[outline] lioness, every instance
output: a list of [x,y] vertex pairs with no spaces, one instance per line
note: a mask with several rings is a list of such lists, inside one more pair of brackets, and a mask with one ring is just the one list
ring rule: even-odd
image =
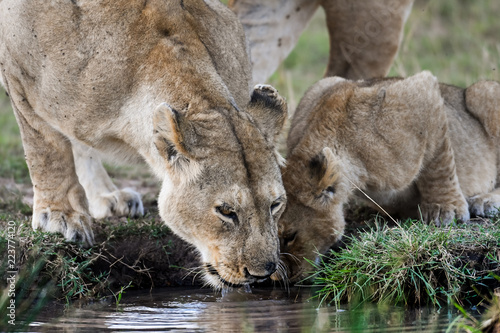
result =
[[[4,0],[0,2],[0,58],[1,80],[9,95],[22,135],[22,139],[34,189],[33,228],[62,233],[68,240],[80,240],[92,244],[91,218],[85,192],[92,196],[96,189],[107,189],[109,178],[97,159],[91,157],[98,151],[121,160],[145,160],[163,183],[159,199],[160,215],[170,228],[200,251],[208,283],[215,287],[244,284],[265,278],[275,271],[279,255],[277,224],[286,200],[279,167],[279,156],[274,147],[275,137],[280,130],[286,117],[286,103],[271,86],[259,86],[251,90],[251,72],[243,29],[235,15],[217,0],[83,1],[54,0],[50,1]],[[128,200],[125,193],[124,198],[116,197],[108,202]],[[135,213],[141,213],[136,202]]]
[[314,260],[318,252],[323,253],[342,236],[344,228],[343,206],[353,194],[368,201],[364,193],[390,213],[405,217],[422,218],[440,225],[448,225],[453,219],[468,220],[471,214],[482,216],[492,213],[500,204],[499,176],[500,96],[500,84],[493,81],[481,81],[465,89],[439,83],[428,71],[405,79],[393,78],[363,81],[351,81],[336,77],[323,79],[309,89],[301,101],[292,122],[287,144],[287,165],[283,172],[283,181],[288,194],[288,205],[279,223],[281,250],[292,280],[300,279],[310,266],[303,258]]
[[230,0],[229,6],[237,15],[244,27],[250,46],[254,82],[265,82],[295,46],[302,32],[318,7],[322,6],[325,12],[330,41],[330,52],[329,61],[325,76],[340,76],[350,79],[384,77],[388,72],[399,47],[403,32],[404,25],[412,8],[413,0],[253,0]]

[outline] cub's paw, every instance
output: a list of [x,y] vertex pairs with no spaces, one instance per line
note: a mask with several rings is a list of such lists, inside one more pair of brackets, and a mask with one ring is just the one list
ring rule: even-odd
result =
[[500,194],[487,193],[485,194],[477,195],[472,197],[468,199],[469,204],[469,208],[471,215],[476,216],[488,217],[489,216],[495,215],[500,207]]
[[282,96],[280,96],[278,92],[275,88],[270,85],[261,84],[257,84],[254,88],[251,98],[251,102],[259,102],[257,101],[263,102],[266,106],[271,107],[279,107],[287,103]]
[[136,218],[144,215],[144,210],[141,195],[137,192],[129,188],[126,188],[121,190],[117,190],[113,192],[101,195],[93,200],[90,200],[90,213],[94,218],[99,219],[115,216],[128,216]]
[[91,218],[89,215],[75,212],[71,212],[67,213],[59,211],[53,211],[49,208],[45,208],[39,212],[34,212],[32,224],[34,230],[39,229],[48,232],[57,232],[62,234],[66,240],[81,243],[88,246],[92,246],[94,243],[94,236],[91,225]]
[[458,207],[454,205],[450,204],[423,203],[420,207],[423,220],[429,223],[435,223],[436,226],[446,226],[453,222],[455,219],[459,221],[466,221],[470,219],[470,215],[466,205],[462,205],[462,207]]

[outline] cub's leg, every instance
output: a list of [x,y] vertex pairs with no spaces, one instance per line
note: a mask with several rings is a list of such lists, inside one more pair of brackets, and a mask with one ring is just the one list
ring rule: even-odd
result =
[[103,166],[97,153],[90,147],[78,142],[72,141],[74,161],[79,181],[84,188],[89,204],[90,213],[94,218],[99,219],[112,216],[127,216],[138,217],[144,215],[144,210],[140,194],[129,188],[120,190],[114,185]]
[[[496,147],[498,147],[498,141],[500,137],[500,83],[493,81],[480,81],[467,88],[465,93],[466,105],[469,112],[477,117],[485,129],[489,136],[495,143]],[[481,194],[468,198],[471,214],[479,216],[489,216],[495,214],[500,206],[500,189],[496,188],[492,192]],[[497,165],[497,183],[500,178],[500,170]],[[500,149],[496,148],[498,157],[500,154]]]
[[436,150],[433,158],[425,165],[423,170],[416,183],[421,195],[421,208],[422,218],[426,221],[433,222],[437,225],[447,225],[452,222],[454,218],[464,221],[469,220],[470,217],[467,203],[460,188],[456,171],[456,167],[453,152],[447,132],[446,127],[444,138],[440,143]]
[[468,198],[469,208],[471,214],[477,216],[491,216],[497,213],[500,206],[500,189],[497,188],[493,191],[489,193],[481,194]]
[[92,246],[94,241],[87,201],[83,187],[79,183],[75,170],[71,145],[68,139],[42,119],[35,113],[25,97],[9,88],[13,108],[20,128],[26,159],[34,189],[34,199],[32,225],[34,229],[39,229],[50,232],[60,232],[68,240],[82,242]]
[[386,76],[397,53],[402,36],[404,25],[413,5],[413,0],[323,0],[321,3],[325,10],[330,38],[330,55],[328,67],[325,76],[340,76],[354,80]]
[[229,6],[237,15],[244,28],[250,49],[254,84],[265,82],[295,46],[300,35],[319,5],[319,0],[231,0]]

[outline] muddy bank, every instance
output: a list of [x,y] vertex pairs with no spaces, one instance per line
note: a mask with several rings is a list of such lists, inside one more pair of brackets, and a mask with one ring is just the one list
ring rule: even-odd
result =
[[[9,221],[16,222],[17,267],[21,272],[41,260],[45,265],[38,276],[39,283],[46,283],[46,279],[53,279],[58,288],[55,292],[56,297],[62,296],[66,298],[99,297],[112,294],[123,287],[139,289],[178,286],[200,285],[202,282],[196,274],[199,265],[198,256],[192,247],[176,236],[167,228],[156,213],[151,208],[146,217],[136,220],[121,218],[109,219],[94,222],[95,245],[89,249],[82,248],[79,244],[66,242],[61,235],[38,232],[32,232],[29,217],[18,214],[9,216]],[[0,229],[6,229],[9,222],[2,219]],[[4,248],[6,244],[4,240],[1,244]]]
[[[132,285],[138,288],[143,288],[198,285],[203,282],[195,276],[199,265],[198,255],[191,246],[175,235],[165,226],[155,211],[143,219],[132,221],[125,219],[112,219],[95,223],[94,230],[98,246],[94,246],[94,250],[102,255],[91,268],[98,273],[103,272],[110,272],[109,277],[110,285],[114,288],[126,285],[132,281]],[[122,225],[117,227],[117,223]]]

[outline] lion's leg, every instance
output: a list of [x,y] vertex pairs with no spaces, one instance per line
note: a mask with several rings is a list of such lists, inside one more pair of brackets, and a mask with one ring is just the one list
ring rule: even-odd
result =
[[295,46],[300,35],[319,5],[319,0],[231,0],[230,7],[237,15],[244,28],[246,36],[249,42],[252,63],[253,79],[254,84],[260,83],[264,83],[291,51]]
[[434,222],[438,225],[447,225],[455,219],[464,221],[469,220],[470,217],[467,203],[462,193],[458,180],[453,152],[449,138],[446,134],[437,149],[434,156],[429,163],[425,165],[416,183],[422,198],[420,209],[424,220],[430,222]]
[[100,158],[95,150],[79,142],[72,141],[74,159],[77,173],[80,182],[85,190],[89,205],[90,212],[93,217],[97,219],[113,216],[128,216],[136,217],[144,215],[144,210],[140,194],[129,188],[119,190],[113,183],[106,171],[102,165]]
[[364,79],[378,77],[384,77],[388,72],[399,47],[403,32],[404,25],[412,7],[413,0],[323,0],[322,5],[325,10],[330,37],[330,55],[328,67],[325,76],[340,76],[350,79]]
[[34,229],[41,229],[45,231],[62,233],[67,240],[80,241],[92,245],[94,240],[88,206],[83,187],[79,183],[75,170],[70,142],[67,138],[57,131],[37,115],[35,113],[26,98],[10,89],[9,93],[11,97],[13,108],[20,128],[26,159],[34,189],[34,199],[32,225]]

